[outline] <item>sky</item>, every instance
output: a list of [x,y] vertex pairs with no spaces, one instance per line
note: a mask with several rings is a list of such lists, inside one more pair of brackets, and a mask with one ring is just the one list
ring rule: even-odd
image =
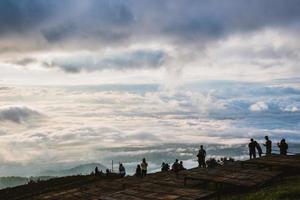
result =
[[203,79],[227,79],[256,81],[295,77],[299,76],[299,40],[297,36],[299,32],[299,2],[295,0],[263,0],[241,1],[231,0],[224,2],[213,0],[174,0],[155,1],[119,0],[50,0],[3,0],[0,4],[0,54],[1,72],[0,81],[5,84],[54,85],[94,84],[113,83],[145,83],[178,84],[173,82]]
[[[101,162],[117,155],[130,155],[123,152],[108,152],[107,148],[141,147],[174,143],[216,143],[222,145],[236,145],[245,144],[251,136],[261,140],[266,133],[278,140],[285,136],[289,142],[300,143],[300,117],[300,2],[296,0],[229,0],[223,1],[209,0],[53,0],[1,0],[0,8],[0,175],[34,174],[33,165],[42,171],[69,163],[74,164],[97,161]],[[144,149],[140,155],[155,150]]]

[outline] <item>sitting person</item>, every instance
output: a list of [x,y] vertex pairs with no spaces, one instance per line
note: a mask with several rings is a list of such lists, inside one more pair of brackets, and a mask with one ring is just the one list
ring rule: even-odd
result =
[[110,170],[108,169],[106,169],[106,176],[109,176],[110,174]]
[[173,170],[176,174],[179,170],[179,166],[178,159],[176,159],[172,166],[172,172]]
[[124,177],[126,174],[125,168],[121,162],[119,165],[119,175],[122,177]]
[[136,177],[141,177],[142,175],[141,167],[138,163],[135,174]]
[[164,163],[163,161],[161,168],[161,171],[169,171],[170,168],[168,163]]
[[183,161],[180,161],[179,168],[179,170],[186,170],[186,168],[184,168],[183,163]]

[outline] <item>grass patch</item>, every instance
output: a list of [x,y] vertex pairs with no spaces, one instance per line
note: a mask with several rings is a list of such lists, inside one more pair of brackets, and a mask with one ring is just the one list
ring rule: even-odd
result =
[[235,195],[225,198],[227,200],[299,200],[300,198],[300,176],[297,176],[293,177],[285,178],[284,180],[267,187],[261,189],[257,191],[247,193],[239,195]]

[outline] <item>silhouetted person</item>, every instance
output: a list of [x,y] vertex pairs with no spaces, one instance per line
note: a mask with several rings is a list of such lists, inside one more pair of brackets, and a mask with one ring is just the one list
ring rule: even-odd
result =
[[172,166],[172,171],[175,171],[173,172],[178,173],[179,169],[179,164],[178,159],[176,159]]
[[139,165],[138,164],[136,169],[135,176],[137,177],[141,177],[142,175],[141,166]]
[[141,165],[142,178],[143,177],[145,177],[147,173],[147,171],[148,163],[147,163],[145,158],[143,158]]
[[163,161],[161,168],[161,171],[169,171],[170,167],[168,163],[164,163]]
[[250,143],[248,145],[249,149],[249,153],[250,159],[256,158],[256,146],[257,142],[252,139],[254,138],[251,138]]
[[258,152],[259,157],[263,156],[262,155],[262,149],[259,143],[257,141],[256,144],[256,148]]
[[183,161],[180,161],[179,166],[179,170],[186,170],[186,168],[184,168],[183,163]]
[[164,161],[163,163],[162,161],[161,170],[162,171],[166,171],[164,169],[165,165]]
[[98,167],[95,167],[95,175],[98,175],[99,174],[99,170]]
[[280,155],[287,155],[288,145],[285,141],[285,139],[282,139],[280,143],[277,143],[277,144],[280,149]]
[[201,167],[205,168],[206,166],[205,160],[206,154],[206,152],[203,148],[203,144],[202,146],[201,144],[200,149],[197,155],[198,159],[199,168],[200,167]]
[[125,168],[121,162],[119,165],[119,173],[121,177],[124,177],[126,175],[126,171]]
[[272,152],[272,141],[268,139],[270,138],[267,136],[265,136],[265,139],[266,141],[264,145],[266,148],[266,156],[270,156]]
[[110,173],[110,170],[108,169],[106,169],[106,175],[107,177]]

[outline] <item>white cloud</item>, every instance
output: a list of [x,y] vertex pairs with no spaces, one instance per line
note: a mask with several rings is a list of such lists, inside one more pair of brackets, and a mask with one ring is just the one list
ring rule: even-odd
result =
[[256,102],[256,103],[251,105],[249,108],[249,110],[253,111],[254,112],[259,112],[268,110],[269,107],[268,106],[265,102]]
[[291,112],[296,112],[300,111],[300,109],[296,106],[286,106],[288,107],[284,108],[284,111]]

